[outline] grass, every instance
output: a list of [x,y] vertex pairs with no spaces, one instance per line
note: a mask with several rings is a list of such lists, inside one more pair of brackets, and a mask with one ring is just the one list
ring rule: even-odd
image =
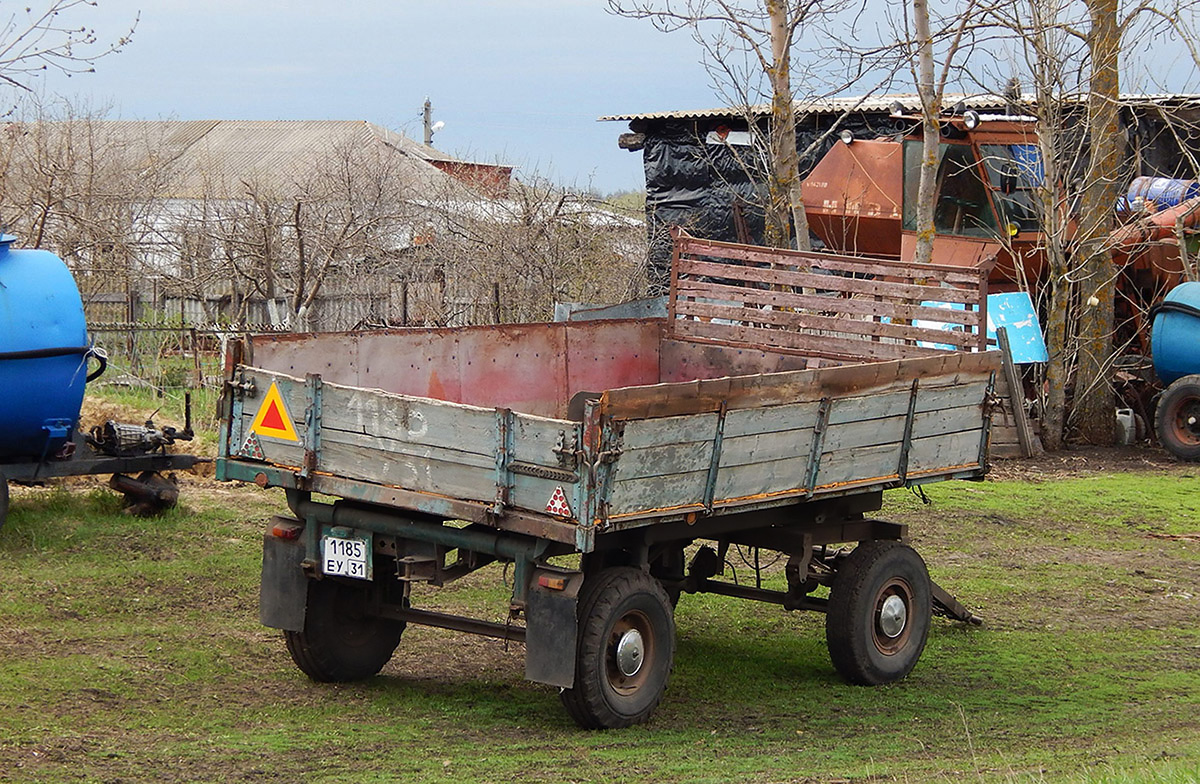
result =
[[[677,611],[678,648],[671,686],[651,724],[615,732],[582,732],[570,724],[552,689],[524,681],[521,646],[425,628],[411,628],[382,676],[358,684],[314,685],[294,670],[278,634],[257,624],[257,582],[262,530],[284,504],[277,493],[198,482],[185,487],[181,507],[154,521],[127,518],[112,493],[84,488],[16,490],[8,523],[0,532],[0,780],[21,782],[272,780],[301,777],[312,782],[473,781],[1031,782],[1181,784],[1200,780],[1200,543],[1151,535],[1196,533],[1191,468],[1152,472],[1098,473],[1039,482],[948,483],[929,488],[931,507],[902,492],[891,493],[882,517],[909,523],[936,579],[988,620],[979,630],[937,620],[921,663],[906,681],[880,688],[850,687],[836,678],[824,649],[823,618],[715,596],[684,596]],[[500,568],[492,568],[423,596],[422,603],[493,617],[507,601]]]

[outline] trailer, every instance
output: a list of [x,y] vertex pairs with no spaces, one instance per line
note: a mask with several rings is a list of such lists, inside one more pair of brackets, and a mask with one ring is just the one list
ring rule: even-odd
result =
[[[524,643],[526,678],[559,688],[566,711],[583,728],[620,728],[647,720],[665,693],[675,650],[674,608],[681,594],[708,592],[825,613],[828,649],[836,670],[850,683],[883,684],[908,675],[924,647],[934,613],[976,623],[978,619],[933,582],[902,525],[875,518],[884,490],[982,476],[987,471],[990,413],[996,402],[998,353],[985,351],[987,268],[913,264],[704,241],[677,232],[667,318],[345,333],[253,336],[230,346],[217,477],[284,489],[291,514],[274,517],[264,537],[260,619],[283,633],[297,668],[319,682],[372,677],[389,661],[407,624],[424,624]],[[511,566],[512,592],[504,624],[416,607],[413,584],[444,585],[497,560]],[[722,579],[730,547],[777,552],[786,562],[784,591]]]

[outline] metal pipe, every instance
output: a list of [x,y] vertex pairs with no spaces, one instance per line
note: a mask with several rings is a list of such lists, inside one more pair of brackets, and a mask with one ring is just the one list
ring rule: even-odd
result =
[[817,597],[803,596],[795,597],[783,592],[738,585],[706,579],[697,583],[695,590],[688,591],[694,593],[710,593],[763,602],[778,604],[789,610],[809,610],[823,612],[827,611],[827,600]]
[[526,638],[525,628],[432,611],[392,606],[383,606],[378,613],[382,616],[411,623],[454,630],[484,636],[524,643]]
[[548,546],[547,542],[517,534],[451,528],[440,524],[410,519],[387,513],[350,507],[336,506],[309,501],[300,501],[294,509],[302,519],[313,519],[320,523],[368,529],[379,533],[430,542],[448,547],[476,551],[510,559],[526,559],[533,560],[542,555]]

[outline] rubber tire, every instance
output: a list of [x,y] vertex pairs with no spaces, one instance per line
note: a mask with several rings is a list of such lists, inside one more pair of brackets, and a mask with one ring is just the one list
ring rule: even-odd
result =
[[1155,428],[1160,444],[1178,458],[1188,461],[1200,460],[1200,425],[1190,427],[1184,420],[1189,416],[1200,418],[1200,375],[1189,375],[1176,380],[1164,392],[1159,400],[1155,415]]
[[402,621],[362,615],[361,608],[370,599],[368,591],[361,587],[328,578],[309,582],[304,629],[300,632],[285,631],[287,648],[298,668],[316,682],[346,682],[364,679],[376,675],[390,659],[399,643],[406,624]]
[[[578,604],[579,625],[576,658],[575,686],[559,693],[567,713],[583,729],[610,729],[630,726],[647,721],[663,697],[669,680],[675,648],[675,625],[670,600],[660,583],[642,570],[631,567],[616,567],[602,570],[586,578]],[[632,624],[642,633],[645,650],[642,667],[645,671],[635,683],[618,684],[613,649],[619,624]]]
[[[931,583],[923,560],[910,546],[894,541],[873,541],[860,544],[840,565],[832,583],[826,619],[826,636],[828,649],[835,668],[846,682],[861,685],[877,685],[898,681],[910,673],[924,649],[932,617]],[[894,592],[901,596],[907,609],[907,620],[901,635],[892,643],[877,626],[877,609],[885,594]]]

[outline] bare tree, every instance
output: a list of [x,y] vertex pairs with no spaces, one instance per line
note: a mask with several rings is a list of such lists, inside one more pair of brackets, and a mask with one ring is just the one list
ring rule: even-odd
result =
[[1033,89],[1044,172],[1038,191],[1047,271],[1041,293],[1046,297],[1048,362],[1042,436],[1050,449],[1062,444],[1065,436],[1067,390],[1073,377],[1074,396],[1071,421],[1080,438],[1094,444],[1112,443],[1115,431],[1115,401],[1111,382],[1116,328],[1114,303],[1121,272],[1113,260],[1111,240],[1118,198],[1127,179],[1124,132],[1118,119],[1121,106],[1119,80],[1123,65],[1134,49],[1179,36],[1195,63],[1193,26],[1196,4],[1187,0],[1140,3],[1123,10],[1114,0],[1021,0],[992,6],[989,15],[1014,38]]
[[[751,132],[757,133],[764,103],[770,106],[765,160],[761,161],[766,187],[764,203],[766,243],[779,246],[789,246],[794,232],[796,247],[807,250],[810,246],[807,218],[802,198],[799,161],[813,152],[824,140],[819,140],[803,152],[798,150],[795,121],[794,69],[793,51],[804,34],[828,42],[813,45],[814,54],[805,65],[802,80],[806,98],[834,94],[850,84],[867,69],[857,57],[852,60],[850,77],[834,78],[831,71],[818,75],[817,64],[835,62],[832,41],[818,31],[831,19],[853,5],[847,0],[745,0],[608,0],[610,11],[621,16],[648,20],[664,32],[688,31],[699,46],[715,90],[742,113]],[[758,158],[743,158],[744,165],[758,165]]]
[[0,81],[24,90],[30,90],[29,82],[41,72],[55,70],[68,74],[90,72],[99,58],[119,52],[131,41],[137,24],[137,18],[125,34],[110,43],[101,42],[94,29],[78,23],[81,11],[99,4],[94,0],[50,0],[50,2],[11,11],[0,18]]
[[[916,68],[913,74],[921,107],[922,129],[922,152],[916,210],[916,240],[913,262],[929,263],[932,258],[934,235],[934,217],[936,202],[937,175],[940,161],[941,117],[947,81],[951,78],[967,33],[978,28],[979,1],[970,0],[947,19],[932,19],[928,0],[913,0],[911,22],[912,36],[909,41],[901,43],[900,49],[911,63],[915,61]],[[941,61],[942,67],[939,74],[935,60]]]
[[[597,199],[570,192],[531,175],[528,182],[515,182],[504,197],[486,200],[462,199],[461,194],[443,192],[426,201],[427,234],[424,242],[407,254],[412,261],[407,273],[414,282],[425,281],[425,300],[419,306],[426,319],[448,324],[538,321],[550,319],[555,302],[621,303],[637,296],[646,286],[644,223],[604,207]],[[437,280],[439,287],[426,285]]]

